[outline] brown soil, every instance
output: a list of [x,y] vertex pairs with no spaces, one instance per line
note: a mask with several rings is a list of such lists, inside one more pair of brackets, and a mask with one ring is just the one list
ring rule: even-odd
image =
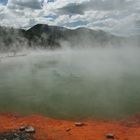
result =
[[6,114],[1,114],[0,117],[0,133],[5,132],[12,131],[10,130],[18,129],[22,126],[25,126],[29,125],[34,127],[36,131],[34,135],[35,139],[38,140],[102,140],[113,139],[111,138],[107,138],[106,134],[111,134],[113,135],[115,140],[140,140],[140,115],[137,115],[128,119],[123,120],[119,121],[114,121],[94,120],[89,120],[83,121],[84,125],[78,126],[76,126],[74,121],[72,121],[58,120],[41,116],[37,115],[29,116],[22,116],[15,114],[16,115]]

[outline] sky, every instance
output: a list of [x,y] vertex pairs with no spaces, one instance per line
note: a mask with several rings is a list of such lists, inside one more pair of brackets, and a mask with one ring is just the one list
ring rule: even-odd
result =
[[140,34],[140,0],[0,0],[0,25],[16,27],[17,28],[29,28],[38,23],[53,25],[57,26],[61,26],[69,28],[74,28],[83,27],[90,28],[95,30],[99,29],[111,32],[112,33],[124,35],[135,34]]

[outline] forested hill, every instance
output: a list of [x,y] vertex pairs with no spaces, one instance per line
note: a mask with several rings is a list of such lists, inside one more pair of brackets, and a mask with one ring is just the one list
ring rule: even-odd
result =
[[121,47],[121,46],[134,44],[138,46],[140,43],[139,38],[140,40],[140,36],[122,37],[116,36],[101,30],[93,30],[85,28],[80,28],[73,30],[61,27],[55,26],[50,26],[42,24],[38,24],[27,30],[10,28],[2,27],[0,27],[0,50],[7,50],[13,48],[20,48],[24,47],[39,48],[39,47],[44,48],[49,48],[53,49],[63,47],[61,46],[78,47],[104,47],[108,46]]

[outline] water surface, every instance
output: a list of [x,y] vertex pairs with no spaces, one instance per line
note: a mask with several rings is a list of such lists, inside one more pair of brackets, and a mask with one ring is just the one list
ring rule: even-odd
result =
[[32,113],[45,115],[58,118],[69,119],[90,118],[94,117],[103,118],[120,118],[134,114],[140,112],[140,49],[108,49],[75,50],[55,51],[42,51],[31,53],[26,56],[16,57],[6,57],[0,60],[0,112],[17,112],[25,114],[32,114]]

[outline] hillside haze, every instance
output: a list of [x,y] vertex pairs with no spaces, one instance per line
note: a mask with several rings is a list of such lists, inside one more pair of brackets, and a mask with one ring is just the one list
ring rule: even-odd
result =
[[137,47],[140,43],[139,40],[140,36],[122,37],[116,36],[101,30],[93,30],[85,28],[81,28],[75,29],[73,30],[62,27],[45,25],[43,24],[38,24],[34,26],[27,30],[21,29],[17,29],[5,27],[0,27],[0,50],[3,51],[9,50],[15,48],[16,50],[24,48],[24,47],[29,48],[48,48],[52,49],[64,47],[73,47],[71,48],[78,47],[82,48],[93,47],[100,47],[113,46],[118,47],[130,45],[131,46],[136,45]]

